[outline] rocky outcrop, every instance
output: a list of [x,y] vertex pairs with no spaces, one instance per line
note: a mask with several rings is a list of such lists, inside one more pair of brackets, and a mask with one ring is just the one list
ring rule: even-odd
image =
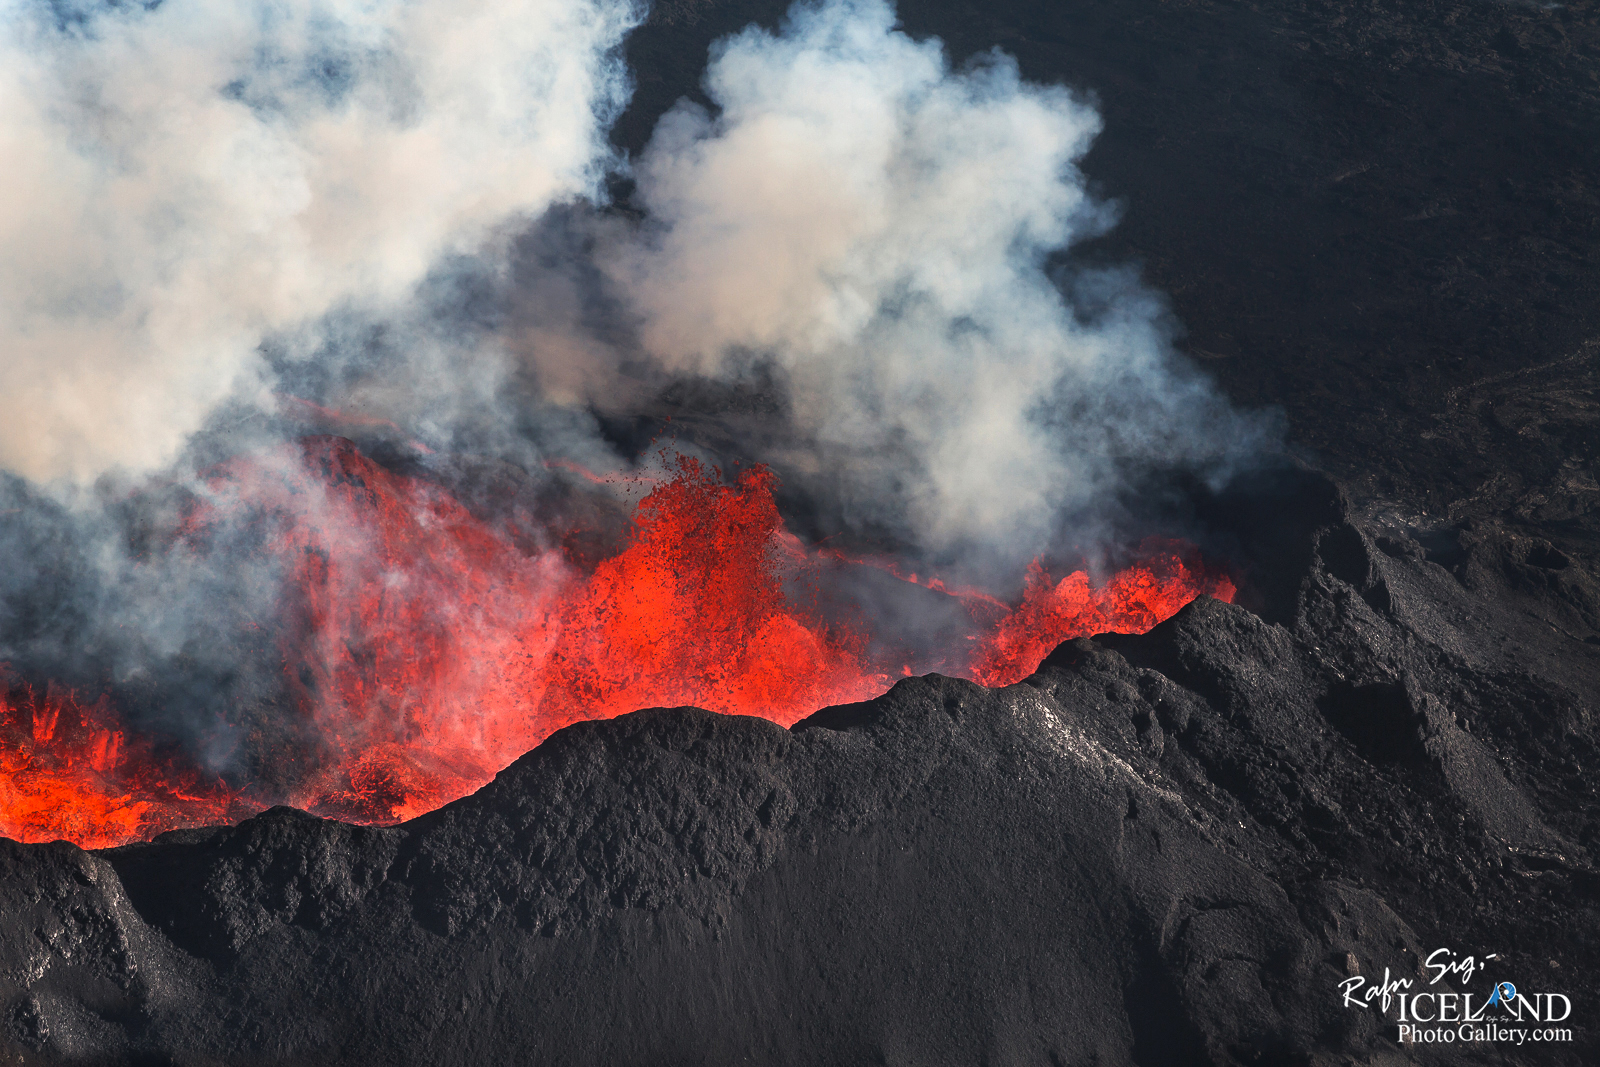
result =
[[[824,710],[792,728],[685,708],[652,710],[562,730],[475,795],[396,828],[361,828],[276,808],[233,828],[187,831],[105,852],[0,843],[0,1007],[5,1051],[15,1063],[1106,1063],[1587,1062],[1597,1048],[1584,1014],[1595,1002],[1600,925],[1594,845],[1600,809],[1582,774],[1595,760],[1596,647],[1575,637],[1557,659],[1540,659],[1518,636],[1541,623],[1534,600],[1512,610],[1483,591],[1485,565],[1528,567],[1527,555],[1461,549],[1450,571],[1390,525],[1378,533],[1316,479],[1277,523],[1243,522],[1239,552],[1256,561],[1254,609],[1202,599],[1145,636],[1105,636],[1063,644],[1026,682],[996,691],[940,676],[906,679],[876,701]],[[1398,1047],[1395,1011],[1345,1006],[1350,979],[1429,981],[1437,949],[1495,960],[1458,988],[1482,996],[1499,980],[1570,998],[1574,1041],[1531,1049],[1502,1044]]]

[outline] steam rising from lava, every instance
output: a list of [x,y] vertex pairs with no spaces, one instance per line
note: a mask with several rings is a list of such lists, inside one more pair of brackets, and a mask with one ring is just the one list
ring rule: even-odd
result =
[[950,71],[938,41],[917,42],[893,30],[893,12],[878,0],[849,0],[795,11],[783,34],[748,30],[715,48],[705,84],[718,116],[685,101],[663,118],[635,173],[647,224],[602,255],[606,267],[639,315],[640,345],[664,372],[734,379],[767,368],[782,386],[790,418],[845,514],[895,523],[926,548],[970,559],[975,551],[998,553],[1012,573],[1046,546],[1065,518],[1080,524],[1104,513],[1122,482],[1120,466],[1155,461],[1215,467],[1254,453],[1261,437],[1171,357],[1159,303],[1122,278],[1100,275],[1101,308],[1069,307],[1044,268],[1048,254],[1111,226],[1112,210],[1088,196],[1076,164],[1101,126],[1092,108],[1062,88],[1026,84],[1011,57],[991,51],[960,72]]
[[704,83],[716,114],[685,100],[665,115],[632,172],[642,223],[584,217],[534,232],[521,263],[521,329],[512,341],[544,395],[624,414],[671,382],[714,382],[778,397],[784,418],[741,428],[743,448],[810,492],[839,527],[874,527],[986,581],[1012,576],[1066,532],[1080,544],[1106,539],[1116,526],[1129,475],[1155,466],[1182,467],[1219,482],[1272,447],[1272,419],[1235,412],[1171,347],[1171,324],[1160,301],[1125,270],[1049,269],[1050,256],[1112,226],[1114,210],[1089,196],[1077,164],[1101,126],[1090,104],[1062,88],[1027,84],[1012,59],[996,50],[952,71],[937,40],[919,42],[893,29],[893,11],[879,0],[839,0],[794,10],[780,33],[753,28],[715,45]]
[[319,322],[332,311],[353,307],[392,314],[443,256],[476,252],[550,205],[593,192],[610,156],[604,128],[626,100],[626,80],[615,50],[638,12],[614,0],[168,0],[152,4],[0,0],[0,267],[0,396],[0,465],[30,478],[90,480],[113,467],[145,472],[169,465],[217,406],[232,397],[270,404],[271,381],[259,348],[268,339],[292,351],[316,348]]
[[[778,33],[753,28],[714,46],[704,85],[716,113],[684,101],[666,114],[638,160],[621,159],[604,137],[627,97],[618,46],[641,12],[627,0],[165,0],[152,6],[0,0],[0,141],[9,164],[0,193],[0,661],[22,674],[0,674],[0,770],[45,814],[57,789],[97,790],[110,819],[81,840],[112,840],[275,799],[365,819],[401,818],[460,794],[564,721],[680,699],[790,721],[826,700],[860,698],[916,666],[1008,683],[1065,635],[1148,626],[1202,591],[1231,597],[1231,582],[1181,546],[1147,541],[1116,580],[1029,561],[1079,562],[1142,535],[1121,508],[1147,471],[1178,469],[1218,484],[1275,446],[1272,420],[1236,412],[1173,351],[1164,306],[1128,272],[1080,270],[1059,254],[1115,222],[1076,168],[1100,125],[1090,104],[1061,88],[1029,85],[999,51],[952,71],[938,41],[912,41],[882,0],[835,0],[796,9]],[[807,511],[808,533],[882,549],[865,563],[787,533],[769,467]],[[796,601],[797,577],[849,586],[846,606]],[[946,597],[928,564],[1022,604],[968,592]],[[128,808],[162,760],[165,807]],[[677,434],[647,448],[618,427],[657,432],[672,414]],[[201,784],[221,772],[252,785],[250,797]],[[606,176],[632,181],[622,204],[606,202]]]

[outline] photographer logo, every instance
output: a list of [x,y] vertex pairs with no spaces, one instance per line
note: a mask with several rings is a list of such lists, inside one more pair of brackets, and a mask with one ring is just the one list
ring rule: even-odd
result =
[[1573,1005],[1564,993],[1522,988],[1502,975],[1480,992],[1469,988],[1480,975],[1486,977],[1498,953],[1480,957],[1459,955],[1449,948],[1438,948],[1427,957],[1422,966],[1428,977],[1425,985],[1410,977],[1394,977],[1386,966],[1381,979],[1373,980],[1357,973],[1337,985],[1345,1008],[1375,1009],[1397,1026],[1396,1037],[1402,1044],[1523,1044],[1571,1042],[1572,1032],[1569,1023]]

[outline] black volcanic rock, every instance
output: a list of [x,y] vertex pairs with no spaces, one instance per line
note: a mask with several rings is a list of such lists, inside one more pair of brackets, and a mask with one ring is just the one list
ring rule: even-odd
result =
[[[1106,636],[1063,644],[1029,680],[998,691],[935,675],[902,681],[877,701],[823,710],[790,730],[756,719],[664,708],[566,728],[476,794],[395,829],[353,827],[278,808],[233,828],[181,832],[103,853],[0,842],[0,1045],[12,1063],[1127,1064],[1593,1062],[1600,937],[1599,805],[1584,773],[1595,764],[1600,649],[1574,634],[1553,646],[1549,626],[1579,624],[1594,577],[1541,546],[1464,534],[1448,568],[1429,559],[1434,534],[1351,513],[1336,490],[1312,478],[1272,531],[1278,552],[1256,567],[1258,613],[1205,598],[1145,636]],[[1470,989],[1502,980],[1571,997],[1574,1042],[1540,1047],[1397,1047],[1394,1016],[1342,1006],[1338,985],[1353,975],[1425,978],[1422,962],[1439,947],[1499,959]],[[1561,582],[1529,579],[1526,567],[1564,573]]]

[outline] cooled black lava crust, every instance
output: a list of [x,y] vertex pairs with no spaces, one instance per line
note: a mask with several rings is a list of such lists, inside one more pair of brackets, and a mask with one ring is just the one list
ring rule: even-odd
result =
[[[1594,1062],[1600,1043],[1586,1015],[1600,993],[1600,807],[1587,778],[1600,753],[1591,696],[1600,688],[1600,647],[1550,635],[1567,602],[1537,581],[1555,564],[1549,542],[1468,540],[1450,557],[1360,513],[1322,476],[1298,475],[1259,497],[1215,502],[1238,519],[1253,610],[1202,598],[1145,636],[1082,639],[1060,646],[1029,680],[995,691],[935,675],[903,681],[875,701],[823,710],[794,728],[689,709],[657,709],[561,730],[477,794],[395,829],[361,828],[276,808],[235,828],[171,832],[152,843],[88,854],[70,845],[0,845],[0,1046],[15,1063],[552,1064],[1190,1064]],[[1436,949],[1497,955],[1496,975],[1571,998],[1573,1042],[1527,1050],[1397,1048],[1394,1018],[1343,1005],[1339,985],[1354,975],[1423,978]]]

